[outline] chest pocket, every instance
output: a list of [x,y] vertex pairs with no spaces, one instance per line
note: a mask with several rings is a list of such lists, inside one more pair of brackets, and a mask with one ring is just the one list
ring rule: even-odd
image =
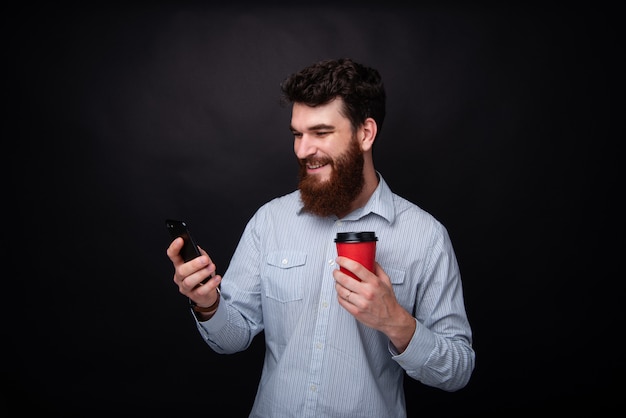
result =
[[408,312],[413,313],[415,305],[416,289],[411,288],[409,284],[405,284],[405,279],[406,271],[391,267],[383,266],[383,268],[389,277],[393,287],[394,292],[398,301]]
[[287,302],[299,300],[303,298],[305,274],[305,270],[307,254],[302,252],[288,251],[277,251],[268,253],[262,276],[264,287],[265,296],[280,302]]

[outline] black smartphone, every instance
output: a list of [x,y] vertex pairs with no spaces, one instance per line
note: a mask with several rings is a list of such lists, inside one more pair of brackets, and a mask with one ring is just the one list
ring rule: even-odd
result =
[[172,240],[176,239],[178,237],[183,237],[184,243],[180,253],[186,263],[187,262],[201,255],[197,245],[191,235],[187,223],[181,220],[166,219],[166,226]]

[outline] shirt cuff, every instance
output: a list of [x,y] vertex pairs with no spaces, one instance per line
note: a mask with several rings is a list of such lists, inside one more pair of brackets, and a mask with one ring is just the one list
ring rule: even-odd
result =
[[427,361],[436,345],[436,337],[431,331],[415,319],[416,323],[416,329],[407,347],[401,354],[397,350],[390,341],[388,347],[393,359],[406,371],[417,371],[421,369]]

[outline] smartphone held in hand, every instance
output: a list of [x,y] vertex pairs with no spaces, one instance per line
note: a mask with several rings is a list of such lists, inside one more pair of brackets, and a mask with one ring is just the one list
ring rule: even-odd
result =
[[201,255],[197,245],[191,235],[188,226],[184,221],[172,219],[166,219],[166,226],[172,240],[176,239],[178,237],[183,237],[184,243],[180,253],[186,263],[187,262]]

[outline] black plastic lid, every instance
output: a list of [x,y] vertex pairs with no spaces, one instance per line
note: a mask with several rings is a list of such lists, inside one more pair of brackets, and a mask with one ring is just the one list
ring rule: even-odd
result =
[[376,236],[375,232],[368,231],[364,232],[349,232],[337,233],[336,237],[334,241],[342,243],[349,242],[364,242],[377,241],[378,239]]

